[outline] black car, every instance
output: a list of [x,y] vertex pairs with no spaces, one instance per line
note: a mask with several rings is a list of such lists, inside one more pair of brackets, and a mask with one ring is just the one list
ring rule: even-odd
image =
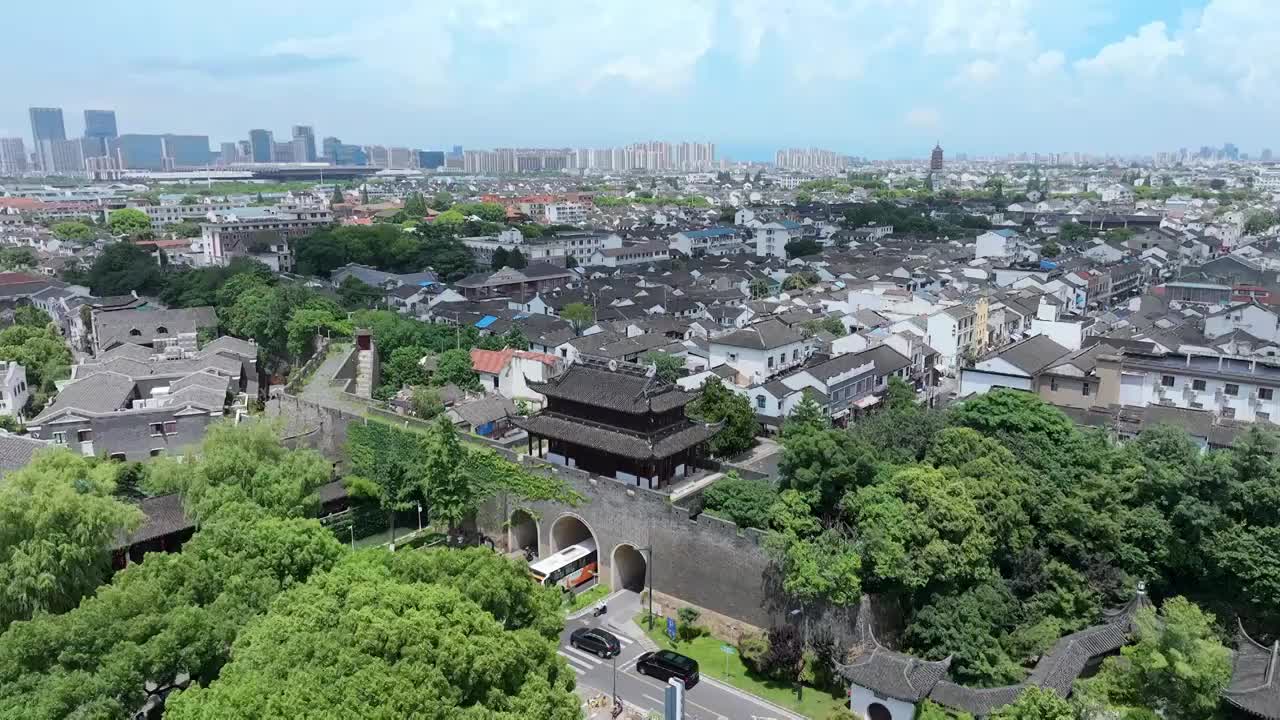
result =
[[687,690],[699,681],[699,667],[696,661],[688,657],[669,650],[645,653],[638,659],[636,668],[639,673],[665,681],[673,677],[681,678]]
[[611,633],[597,628],[580,628],[572,632],[570,639],[571,646],[594,654],[606,659],[616,656],[620,653],[621,645],[617,637]]

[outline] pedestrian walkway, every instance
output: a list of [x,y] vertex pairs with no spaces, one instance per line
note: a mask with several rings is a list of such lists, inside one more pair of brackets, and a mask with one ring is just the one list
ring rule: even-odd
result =
[[[605,666],[612,667],[614,659],[605,659],[571,646],[564,646],[556,652],[567,660],[571,669],[578,675],[582,675],[598,667]],[[621,645],[620,657],[628,654],[629,649],[636,641],[631,638],[613,632]],[[620,662],[634,662],[634,657],[628,660]],[[620,669],[624,666],[619,664]]]
[[335,343],[329,347],[326,357],[307,381],[299,396],[303,399],[328,408],[332,408],[356,415],[364,415],[368,407],[366,403],[358,401],[343,391],[341,383],[334,383],[334,377],[342,367],[351,349],[349,344]]

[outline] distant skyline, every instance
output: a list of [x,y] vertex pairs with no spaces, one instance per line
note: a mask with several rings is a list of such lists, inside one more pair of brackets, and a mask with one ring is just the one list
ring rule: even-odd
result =
[[1263,147],[1280,147],[1280,52],[1280,3],[1273,0],[1164,0],[1153,2],[998,0],[650,0],[640,5],[610,0],[527,2],[520,0],[434,0],[396,9],[317,0],[231,0],[213,5],[137,1],[103,10],[100,4],[71,0],[59,6],[60,18],[93,17],[91,23],[56,21],[43,6],[25,3],[6,8],[6,23],[32,32],[9,34],[4,54],[11,71],[0,111],[0,135],[31,139],[28,106],[62,106],[68,137],[82,135],[83,109],[115,109],[120,133],[207,133],[212,144],[247,139],[249,128],[266,128],[285,138],[293,125],[314,125],[317,138],[334,135],[348,143],[398,145],[427,149],[511,147],[604,147],[647,139],[707,140],[732,159],[770,160],[777,148],[813,146],[871,158],[925,157],[939,139],[949,156],[1020,152],[1150,153],[1232,142],[1253,156]]

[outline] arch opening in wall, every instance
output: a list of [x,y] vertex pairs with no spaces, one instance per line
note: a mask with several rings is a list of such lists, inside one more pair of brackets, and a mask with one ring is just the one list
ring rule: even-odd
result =
[[596,541],[597,549],[599,545],[599,539],[583,519],[576,515],[567,513],[560,516],[553,523],[550,534],[551,552],[555,553],[571,545],[578,544],[584,540],[590,539]]
[[615,591],[625,589],[643,593],[647,579],[647,561],[644,555],[633,545],[625,543],[619,543],[613,550],[611,561],[612,581],[611,590]]
[[539,537],[537,520],[526,510],[518,508],[512,514],[509,520],[508,531],[508,550],[513,551],[532,547],[536,555],[539,550],[538,536]]
[[884,705],[877,702],[872,702],[867,709],[867,716],[868,720],[893,720],[891,711]]

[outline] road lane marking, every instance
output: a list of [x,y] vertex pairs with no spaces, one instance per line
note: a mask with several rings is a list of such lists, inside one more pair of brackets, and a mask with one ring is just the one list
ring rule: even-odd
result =
[[592,655],[571,646],[567,646],[562,649],[568,652],[573,653],[594,664],[599,664],[602,660],[597,656]]
[[557,654],[564,658],[569,662],[571,667],[580,667],[584,670],[590,670],[591,666],[584,661],[558,650]]
[[665,703],[664,701],[647,694],[642,694],[641,696],[659,705],[659,707],[664,707]]

